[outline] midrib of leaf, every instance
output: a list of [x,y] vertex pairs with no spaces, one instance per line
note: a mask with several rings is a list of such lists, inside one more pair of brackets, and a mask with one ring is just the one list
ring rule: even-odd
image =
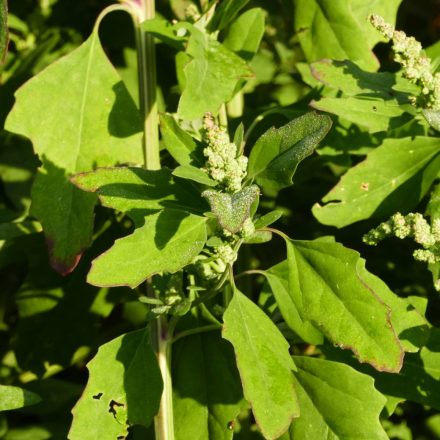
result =
[[[365,336],[364,341],[371,339],[369,334],[363,326],[358,320],[352,313],[348,307],[346,306],[344,302],[333,289],[328,284],[320,274],[315,268],[310,260],[306,256],[301,253],[301,254],[315,274],[323,281],[325,285],[329,287],[331,291],[347,313],[353,318],[359,328]],[[398,340],[395,334],[394,328],[391,323],[389,316],[389,307],[385,304],[380,302],[375,295],[375,299],[377,300],[378,304],[384,306],[387,312],[387,321],[391,327],[389,328],[394,334],[397,343]],[[376,343],[375,339],[373,339],[375,346],[379,348],[380,352],[387,354],[387,353],[380,344]],[[310,252],[313,252],[319,254],[323,254],[319,251],[309,249]],[[349,347],[352,349],[358,354],[359,354],[355,347]],[[319,298],[322,298],[323,293],[321,293]],[[319,301],[320,305],[323,302]],[[371,291],[368,293],[372,295]]]
[[[260,174],[266,170],[269,166],[280,154],[280,146],[282,142],[283,139],[280,139],[280,141],[277,146],[277,151],[274,157],[265,165],[254,171],[252,179],[254,179]],[[264,159],[264,149],[260,149],[260,151],[257,156],[255,160],[255,164],[260,162],[260,158],[263,157]],[[284,151],[287,151],[293,148],[298,144],[296,143]],[[276,129],[275,128],[272,132],[276,134]]]
[[[338,43],[340,49],[346,54],[350,56],[352,55],[348,53],[338,36],[334,31],[333,27],[331,25],[332,22],[329,17],[325,12],[325,11],[326,10],[321,7],[320,0],[316,0],[317,7],[316,10],[317,11],[319,9],[329,25],[329,27],[336,40]],[[317,13],[317,12],[316,12],[314,18],[314,20]],[[352,17],[355,22],[354,17]]]
[[[243,327],[244,327],[248,342],[250,343],[251,350],[253,353],[254,357],[257,361],[257,367],[261,377],[263,378],[263,381],[266,386],[268,385],[267,376],[266,374],[262,374],[261,366],[259,362],[258,363],[259,358],[252,341],[251,334],[247,325],[246,321],[245,316],[242,311],[241,304],[241,300],[238,301],[238,306],[240,314],[242,318]],[[250,402],[252,407],[254,403]],[[244,382],[243,385],[244,387]]]
[[[362,404],[364,401],[358,397],[352,394],[348,393],[343,390],[339,388],[335,390],[335,388],[331,386],[323,379],[312,372],[298,367],[304,374],[309,375],[317,379],[321,383],[323,384],[323,387],[330,389],[331,393],[335,393],[345,395],[351,398],[355,398],[359,402]],[[332,424],[328,419],[325,412],[320,412],[319,407],[315,404],[315,400],[312,393],[307,392],[307,395],[317,411],[325,422],[329,431],[334,435],[336,439],[341,439],[336,433]],[[305,392],[307,387],[302,383],[300,379],[297,379],[301,386]]]
[[[412,170],[419,168],[420,170],[426,167],[428,163],[436,157],[439,153],[438,151],[433,153],[423,160],[423,161],[413,165],[408,168],[402,173],[395,177],[396,183],[402,183],[408,180],[407,176],[409,173],[411,178]],[[370,196],[375,193],[382,189],[390,184],[389,178],[388,181],[381,184],[375,188],[370,191],[370,190],[363,193],[357,197],[354,198],[353,201],[359,201],[366,197]],[[347,203],[339,199],[328,200],[326,198],[322,200],[327,204],[336,203]]]
[[[91,45],[86,70],[86,80],[84,84],[84,90],[82,96],[79,117],[77,142],[75,148],[75,153],[74,172],[78,171],[78,162],[83,136],[84,120],[84,116],[89,86],[89,78],[91,69],[94,50],[96,42],[96,33],[94,32],[92,36]],[[67,227],[63,236],[63,242],[67,242],[72,228],[72,216],[67,214]],[[73,211],[73,198],[74,188],[72,183],[68,184],[69,192],[68,190],[69,198],[69,213]],[[79,170],[82,171],[89,171],[87,170]]]
[[[326,412],[322,413],[318,407],[315,402],[315,399],[313,399],[313,393],[310,394],[299,378],[297,378],[297,380],[309,399],[312,403],[315,409],[322,418],[326,425],[326,436],[328,440],[332,439],[333,438],[328,436],[330,432],[334,437],[334,439],[338,439],[340,438],[336,433],[331,425],[327,419],[325,413]],[[327,384],[326,382],[319,378],[320,382],[324,382],[325,386]],[[335,390],[333,389],[335,388],[329,387],[332,391]],[[343,393],[341,394],[349,394],[341,392]],[[337,390],[340,391],[342,390]]]
[[[202,86],[206,80],[208,68],[208,62],[207,57],[203,57],[203,73],[201,81],[199,81],[198,86],[195,92],[196,95],[200,95],[200,91],[202,90]],[[205,54],[209,55],[209,52],[208,52],[205,47],[204,50]],[[194,61],[192,62],[195,62],[195,58]]]
[[[187,229],[184,233],[179,234],[175,234],[175,236],[169,239],[165,246],[169,246],[176,241],[182,239],[182,237],[189,235],[193,230],[198,228],[201,224],[197,223],[196,224]],[[145,259],[146,255],[141,255],[137,257],[131,256],[130,261],[141,261]],[[124,237],[119,240],[122,240],[126,237]]]

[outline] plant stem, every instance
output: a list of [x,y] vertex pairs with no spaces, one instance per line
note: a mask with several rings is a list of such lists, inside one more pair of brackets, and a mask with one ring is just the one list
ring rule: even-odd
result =
[[[145,168],[151,170],[160,169],[160,160],[158,118],[156,91],[157,82],[154,37],[142,30],[142,22],[155,18],[155,0],[140,0],[139,12],[135,20],[136,32],[136,41],[138,60],[138,72],[140,107],[144,123],[144,137],[143,141]],[[174,440],[173,404],[172,395],[171,362],[171,346],[172,330],[168,328],[167,316],[161,316],[151,322],[151,333],[154,347],[156,351],[159,366],[163,381],[163,391],[159,411],[155,418],[155,440]],[[153,296],[150,283],[147,282],[148,296]]]
[[140,107],[144,124],[144,159],[146,168],[152,170],[160,169],[160,152],[159,147],[158,114],[156,92],[157,81],[156,74],[156,62],[154,41],[154,37],[143,30],[141,25],[143,21],[154,18],[155,14],[155,0],[141,0],[141,5],[140,12],[137,18],[136,27],[136,41],[138,61],[138,71],[139,89]]
[[158,414],[155,418],[155,436],[156,440],[174,440],[173,403],[171,369],[171,347],[172,335],[168,331],[168,325],[166,316],[162,315],[156,320],[157,342],[157,352],[158,362],[162,375],[164,387]]
[[173,338],[172,343],[174,343],[183,338],[192,335],[208,332],[216,330],[220,330],[223,326],[220,324],[211,324],[205,326],[194,328],[189,330],[183,331],[179,333]]

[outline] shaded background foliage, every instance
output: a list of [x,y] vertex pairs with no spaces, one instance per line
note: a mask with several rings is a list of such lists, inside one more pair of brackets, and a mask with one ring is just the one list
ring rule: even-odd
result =
[[[30,234],[0,244],[0,382],[7,384],[20,382],[43,398],[45,402],[18,411],[0,414],[0,439],[65,439],[71,422],[71,409],[83,390],[87,379],[85,364],[101,344],[123,333],[144,326],[146,309],[128,288],[96,288],[85,283],[85,277],[91,261],[111,245],[115,237],[126,235],[132,228],[130,221],[116,222],[113,211],[98,206],[96,212],[94,244],[85,254],[75,272],[66,277],[59,276],[50,268],[46,245],[41,235]],[[337,182],[340,176],[355,160],[347,154],[314,156],[301,164],[295,177],[295,185],[266,200],[263,209],[282,208],[286,215],[278,222],[284,231],[297,239],[311,239],[325,235],[334,235],[339,242],[362,253],[370,270],[384,280],[394,292],[404,297],[415,293],[428,299],[428,318],[433,325],[440,326],[440,298],[432,287],[430,275],[421,264],[408,257],[413,249],[413,243],[391,240],[378,247],[365,247],[361,241],[362,233],[378,224],[374,218],[338,230],[321,224],[312,216],[311,209]],[[33,1],[21,0],[9,2],[11,37],[8,57],[0,75],[0,128],[14,101],[13,96],[18,87],[53,61],[69,52],[87,38],[100,11],[113,2],[94,0]],[[274,104],[285,106],[295,104],[294,109],[267,117],[252,134],[251,143],[271,125],[281,126],[294,114],[306,110],[311,99],[318,96],[317,90],[304,83],[297,64],[305,60],[293,28],[294,13],[292,0],[254,1],[250,4],[268,10],[267,26],[262,47],[254,63],[257,79],[246,88],[244,123],[247,127],[255,117]],[[0,138],[0,222],[12,221],[28,212],[31,186],[38,163],[29,141],[2,131]],[[105,19],[100,34],[105,51],[119,71],[133,97],[137,100],[134,42],[130,18],[119,13]],[[403,403],[385,424],[391,439],[440,439],[440,416],[437,411],[416,403]],[[396,27],[416,37],[427,47],[440,39],[440,0],[403,0],[399,10]],[[161,110],[176,111],[179,96],[172,52],[160,44],[157,49]],[[276,240],[243,252],[240,258],[266,268],[284,259],[284,244]],[[381,43],[375,49],[383,70],[396,70],[397,66],[391,61],[389,45]],[[243,418],[237,439],[261,438],[252,425],[254,420]],[[157,10],[167,18],[173,18],[173,7],[179,2],[157,1]],[[261,285],[242,278],[237,285],[259,292]],[[144,428],[134,428],[129,438],[146,438]],[[424,209],[427,200],[421,200],[420,210]],[[179,345],[176,349],[178,355],[184,351]],[[298,347],[299,354],[308,347]]]

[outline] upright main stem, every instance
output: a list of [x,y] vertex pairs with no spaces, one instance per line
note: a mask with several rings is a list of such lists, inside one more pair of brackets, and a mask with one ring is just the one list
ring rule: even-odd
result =
[[156,75],[156,61],[154,40],[153,36],[142,29],[141,22],[154,18],[155,14],[155,0],[141,0],[141,7],[139,21],[136,28],[136,41],[138,57],[138,74],[139,86],[140,108],[143,116],[144,130],[144,152],[145,168],[152,170],[160,169],[159,135],[158,128],[158,113],[156,93],[157,80]]
[[[145,168],[151,170],[160,169],[160,161],[157,102],[156,97],[156,88],[157,82],[154,37],[143,30],[141,24],[146,20],[154,18],[155,12],[155,0],[140,0],[140,9],[136,24],[136,41],[138,57],[138,72],[140,107],[144,122],[144,152]],[[171,372],[171,349],[172,329],[169,329],[166,316],[161,316],[151,322],[151,331],[153,343],[157,354],[158,362],[162,376],[164,387],[158,414],[155,418],[155,440],[174,440],[173,406]]]

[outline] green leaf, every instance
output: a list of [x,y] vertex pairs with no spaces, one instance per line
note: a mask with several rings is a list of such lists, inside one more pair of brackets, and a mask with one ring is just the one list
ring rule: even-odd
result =
[[293,383],[292,370],[295,370],[295,366],[289,354],[289,345],[275,325],[260,308],[239,291],[235,289],[233,297],[224,315],[223,337],[231,342],[234,347],[244,392],[245,399],[250,403],[256,421],[266,439],[275,439],[282,435],[288,428],[293,418],[299,416],[299,407]]
[[159,408],[163,385],[161,375],[154,352],[150,344],[150,337],[148,331],[141,329],[118,337],[100,347],[96,356],[88,363],[89,377],[87,385],[81,398],[73,409],[73,422],[69,435],[70,440],[81,440],[87,438],[110,438],[115,439],[119,436],[124,437],[128,434],[128,428],[133,425],[138,424],[148,427]]
[[314,63],[310,66],[313,77],[327,86],[341,91],[347,96],[353,96],[364,93],[368,93],[369,97],[373,95],[388,100],[394,97],[395,93],[391,89],[396,83],[396,75],[388,72],[370,72],[363,70],[357,65],[349,60],[340,61],[325,59]]
[[371,31],[365,32],[366,26],[359,23],[351,8],[351,1],[341,2],[335,2],[331,0],[294,0],[294,29],[298,36],[299,41],[308,62],[313,62],[323,58],[342,60],[349,59],[368,70],[376,70],[378,66],[378,60],[374,55],[369,41],[365,38],[365,34],[371,35]]
[[234,353],[230,344],[220,338],[220,331],[185,337],[173,344],[173,361],[174,419],[176,440],[200,439],[221,440],[233,440],[233,430],[229,429],[230,424],[234,422],[244,404],[240,380],[235,361]]
[[334,440],[363,439],[387,440],[388,438],[378,419],[387,399],[374,388],[374,380],[370,377],[359,372],[344,364],[321,359],[302,356],[293,356],[294,361],[298,369],[294,374],[296,387],[301,410],[301,416],[293,422],[289,430],[290,439],[330,439]]
[[367,3],[363,0],[350,0],[348,3],[352,12],[358,23],[362,31],[362,36],[367,42],[370,48],[371,48],[377,43],[381,41],[387,41],[370,23],[367,18],[372,12],[383,17],[386,22],[394,26],[396,21],[397,12],[402,0],[389,0],[385,1],[379,0],[372,0]]
[[223,43],[226,48],[236,53],[242,58],[248,61],[250,61],[258,50],[265,28],[265,14],[262,8],[252,8],[241,15],[233,22],[229,28]]
[[440,131],[440,111],[436,110],[428,109],[424,109],[422,113],[428,122],[431,127],[438,131]]
[[243,7],[250,1],[248,0],[223,0],[217,8],[211,21],[208,26],[210,31],[221,30],[227,26],[238,14]]
[[179,166],[173,170],[173,175],[181,178],[191,180],[204,185],[212,187],[216,186],[219,183],[209,177],[206,172],[198,168],[188,165],[189,166]]
[[3,131],[0,135],[0,174],[5,197],[8,199],[8,209],[3,209],[0,217],[2,222],[6,222],[24,219],[28,215],[31,202],[30,197],[30,192],[32,184],[38,164],[38,160],[32,150],[32,144],[22,137]]
[[313,326],[313,324],[307,319],[302,319],[295,304],[295,299],[292,294],[293,292],[289,289],[288,274],[289,267],[286,261],[276,265],[263,273],[266,278],[277,303],[280,311],[287,325],[304,341],[310,344],[319,345],[323,343],[323,336],[321,332]]
[[387,305],[391,309],[390,317],[391,323],[398,336],[402,346],[406,352],[416,352],[425,345],[429,337],[430,332],[429,325],[427,321],[418,309],[412,304],[411,299],[406,298],[402,298],[393,293],[383,281],[365,269],[365,262],[362,258],[358,260],[357,268],[357,272],[361,279],[377,294],[381,301]]
[[278,190],[291,185],[293,176],[299,163],[313,152],[319,142],[324,138],[331,126],[331,119],[327,116],[318,114],[313,111],[291,121],[278,129],[272,128],[265,132],[257,141],[250,152],[248,170],[248,178],[256,179],[257,183],[268,189]]
[[0,224],[0,240],[7,240],[18,237],[24,235],[36,233],[41,232],[42,229],[40,223],[33,221],[24,221],[22,222],[8,223],[4,223]]
[[83,250],[90,244],[93,225],[93,210],[96,198],[93,194],[86,193],[73,186],[68,177],[76,173],[90,170],[97,166],[110,166],[121,162],[142,163],[141,134],[142,122],[138,111],[128,92],[107,58],[100,44],[96,31],[80,47],[51,65],[29,81],[16,92],[16,103],[6,122],[6,129],[26,136],[32,140],[35,150],[43,164],[34,182],[32,212],[41,223],[50,247],[52,264],[60,273],[68,273],[75,267]]
[[398,375],[382,373],[383,374],[372,373],[375,379],[375,383],[378,390],[388,395],[401,398],[419,403],[423,405],[427,405],[440,410],[440,329],[433,328],[427,345],[421,349],[419,353],[415,354],[408,354],[405,359],[404,365],[401,371]]
[[[68,277],[61,277],[52,270],[48,263],[46,246],[42,234],[34,234],[22,238],[21,247],[25,247],[27,256],[27,274],[19,290],[14,296],[19,319],[14,328],[14,354],[21,370],[30,371],[40,377],[46,374],[51,374],[58,369],[69,367],[77,361],[78,355],[82,356],[99,345],[101,338],[100,334],[102,318],[107,317],[126,292],[121,289],[99,289],[85,283],[85,275],[90,265],[90,256],[86,255],[77,270]],[[115,229],[111,228],[97,239],[95,243],[94,255],[107,245]]]
[[72,177],[71,181],[82,190],[98,194],[102,205],[128,214],[136,220],[148,214],[153,210],[160,210],[166,207],[185,210],[191,210],[202,213],[206,210],[206,205],[198,192],[189,184],[183,181],[174,179],[170,170],[163,168],[159,170],[146,170],[141,168],[127,167],[120,167],[116,168],[101,168],[94,171],[78,174]]
[[202,196],[208,199],[212,212],[213,212],[222,228],[227,230],[232,233],[238,233],[246,219],[250,217],[252,204],[257,200],[260,191],[257,185],[251,185],[234,194],[224,193],[212,190],[207,190],[202,193]]
[[205,160],[201,151],[198,151],[198,146],[195,140],[185,131],[180,127],[172,116],[164,114],[160,114],[160,127],[164,145],[173,158],[182,166],[193,166],[200,167],[204,166]]
[[290,294],[302,320],[308,321],[325,335],[334,345],[352,350],[360,362],[367,362],[379,371],[398,372],[402,365],[404,352],[390,318],[391,310],[381,299],[381,292],[372,289],[380,287],[378,283],[372,286],[361,276],[365,274],[365,268],[359,269],[359,253],[330,240],[321,240],[311,241],[286,240],[288,261],[288,278]]
[[7,21],[8,9],[7,0],[0,0],[0,65],[4,62],[6,56],[8,43],[8,25]]
[[138,228],[129,236],[116,240],[115,244],[106,252],[93,261],[87,280],[90,284],[105,287],[125,285],[134,288],[148,278],[157,273],[164,272],[174,273],[191,262],[194,257],[200,253],[206,241],[206,218],[171,209],[165,209],[157,213],[146,217],[144,225]]
[[178,50],[183,50],[185,38],[177,35],[177,31],[178,29],[165,19],[159,18],[155,18],[148,20],[144,21],[141,26],[143,30],[152,34],[161,41]]
[[194,27],[192,27],[186,53],[193,59],[184,67],[185,79],[185,86],[180,99],[178,109],[179,117],[186,120],[192,120],[200,118],[207,112],[216,114],[222,104],[228,101],[233,97],[236,86],[241,78],[250,77],[251,72],[245,61],[208,35]]
[[411,210],[424,196],[437,176],[440,161],[439,157],[440,143],[437,138],[425,137],[387,139],[378,147],[367,155],[367,159],[349,170],[340,181],[322,200],[325,205],[315,204],[312,211],[314,215],[321,223],[341,227],[368,218],[384,218],[402,209],[403,200],[405,210]]
[[390,100],[386,101],[380,98],[358,97],[352,97],[332,98],[328,97],[309,103],[313,108],[335,114],[353,123],[369,129],[370,133],[385,131],[400,127],[414,117],[405,112],[404,108],[395,100]]
[[14,386],[0,385],[0,411],[12,410],[39,403],[41,400],[40,396],[32,392],[19,387]]
[[258,229],[266,227],[274,223],[280,218],[281,218],[283,214],[283,210],[279,209],[276,209],[256,219],[254,223],[255,228]]

